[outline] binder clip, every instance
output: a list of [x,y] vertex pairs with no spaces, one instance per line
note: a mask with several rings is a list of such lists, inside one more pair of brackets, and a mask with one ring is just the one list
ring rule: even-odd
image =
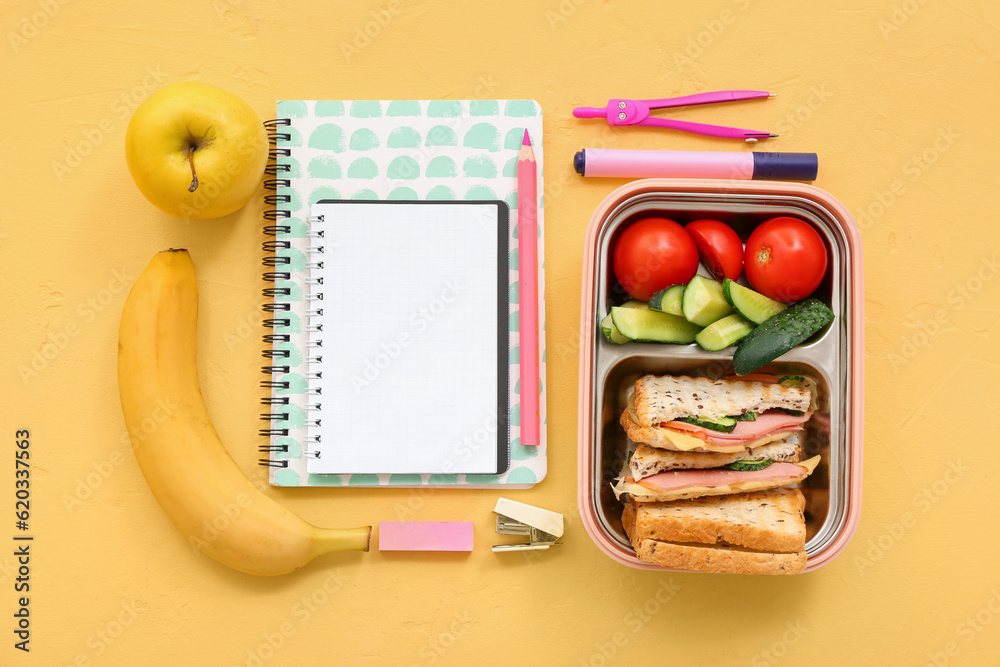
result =
[[528,543],[520,543],[496,545],[492,547],[493,552],[544,550],[555,544],[563,534],[563,515],[504,498],[499,498],[494,510],[496,514],[496,530],[497,534],[527,535],[529,539]]

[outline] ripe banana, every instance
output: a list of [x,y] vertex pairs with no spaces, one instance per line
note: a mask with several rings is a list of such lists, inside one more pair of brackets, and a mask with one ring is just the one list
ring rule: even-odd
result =
[[340,550],[369,550],[371,526],[348,529],[323,529],[309,524],[258,490],[229,455],[215,430],[203,400],[197,375],[196,354],[197,286],[193,263],[187,250],[169,250],[156,255],[134,285],[126,301],[121,319],[118,358],[118,377],[122,409],[138,464],[158,503],[189,542],[218,561],[244,573],[267,576],[289,573],[322,554]]

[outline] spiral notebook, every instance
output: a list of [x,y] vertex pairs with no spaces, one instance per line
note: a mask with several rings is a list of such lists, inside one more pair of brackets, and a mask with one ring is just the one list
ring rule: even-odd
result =
[[[544,347],[544,262],[539,267],[542,444],[536,447],[521,447],[519,427],[516,161],[525,127],[532,136],[541,181],[542,153],[541,110],[533,100],[479,101],[284,101],[277,104],[278,119],[268,123],[273,142],[268,219],[264,261],[267,266],[265,355],[271,365],[265,366],[269,428],[263,430],[271,483],[280,486],[532,486],[546,474]],[[538,201],[539,257],[543,258],[543,201]]]

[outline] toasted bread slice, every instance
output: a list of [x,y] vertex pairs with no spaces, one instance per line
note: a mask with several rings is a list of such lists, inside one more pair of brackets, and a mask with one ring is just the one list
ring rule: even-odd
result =
[[634,396],[636,419],[639,426],[647,428],[671,421],[680,417],[695,416],[704,419],[712,419],[741,414],[747,411],[760,412],[776,408],[808,412],[811,405],[811,392],[806,388],[733,380],[713,380],[702,378],[646,375],[636,380]]
[[806,530],[804,516],[805,498],[800,490],[783,488],[758,492],[658,503],[628,503],[622,515],[623,526],[640,560],[669,567],[696,571],[747,574],[792,574],[802,571],[806,564],[805,542]]
[[777,462],[786,462],[795,463],[802,460],[803,453],[800,434],[796,432],[781,440],[763,445],[750,450],[733,453],[715,453],[679,452],[653,447],[646,444],[639,444],[630,459],[630,469],[633,479],[638,480],[660,472],[671,470],[715,468],[731,464],[737,461],[762,461],[768,459]]
[[805,499],[800,489],[784,488],[722,496],[713,496],[677,501],[635,504],[635,516],[632,541],[649,539],[679,543],[722,544],[759,551],[794,552],[804,549],[806,533],[804,517]]
[[797,574],[805,569],[807,562],[807,555],[805,551],[793,553],[775,553],[743,551],[730,548],[690,546],[649,540],[643,540],[635,547],[638,558],[645,562],[678,569],[702,572],[732,574],[764,575]]

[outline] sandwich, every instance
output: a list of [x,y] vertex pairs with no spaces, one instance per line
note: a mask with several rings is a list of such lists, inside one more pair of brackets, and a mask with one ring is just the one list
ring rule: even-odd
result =
[[625,506],[622,518],[623,527],[639,559],[645,562],[673,568],[704,572],[744,574],[793,574],[801,572],[806,567],[807,557],[805,549],[806,528],[804,517],[805,498],[799,489],[777,488],[763,491],[665,502],[645,503],[631,502]]
[[804,495],[794,487],[812,473],[820,461],[819,455],[805,460],[801,434],[816,408],[815,382],[800,376],[773,377],[768,375],[718,380],[701,378],[646,375],[635,382],[620,420],[630,440],[628,460],[613,488],[618,498],[627,500],[621,523],[640,561],[695,571],[755,574],[796,573],[806,565]]
[[814,408],[813,382],[800,376],[775,377],[759,375],[753,380],[713,380],[698,378],[648,375],[638,379],[628,396],[628,404],[620,420],[635,448],[630,454],[628,467],[612,486],[619,497],[627,493],[637,501],[652,502],[754,491],[794,484],[805,479],[819,463],[819,456],[804,461],[800,435]]
[[689,452],[738,453],[781,440],[791,433],[802,430],[813,411],[811,383],[800,376],[788,376],[780,379],[769,376],[758,376],[755,381],[647,375],[637,380],[628,395],[628,404],[619,421],[632,441],[667,450]]

